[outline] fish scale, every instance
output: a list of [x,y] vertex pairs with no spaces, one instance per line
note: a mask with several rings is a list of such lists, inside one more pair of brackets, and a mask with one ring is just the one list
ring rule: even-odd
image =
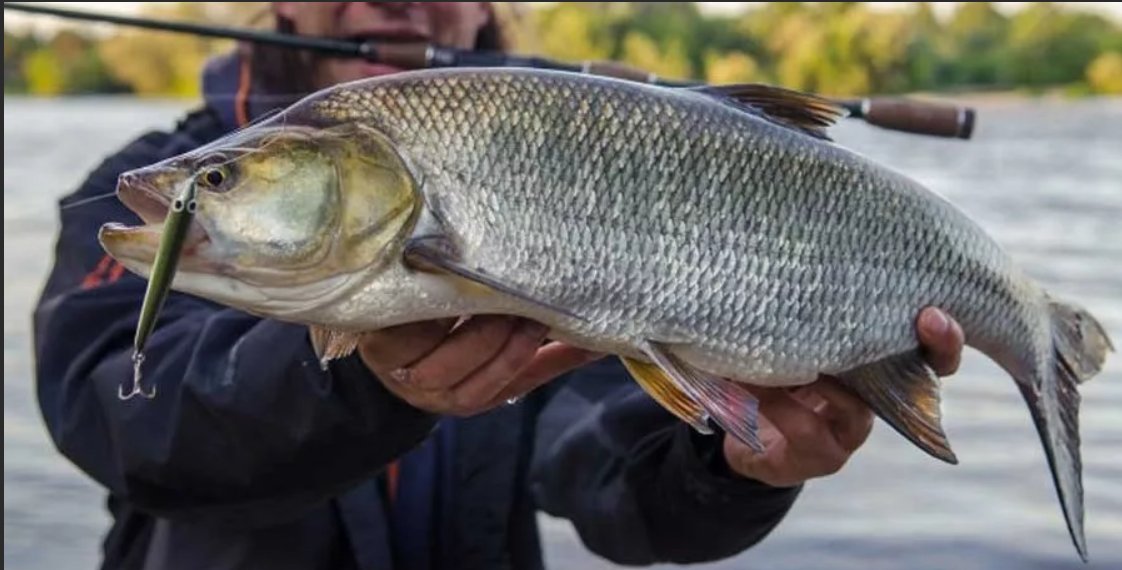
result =
[[[925,306],[939,306],[962,326],[967,341],[1007,371],[1026,402],[1045,453],[1071,538],[1085,561],[1077,386],[1098,375],[1113,344],[1090,312],[1054,296],[1026,275],[985,231],[953,205],[904,175],[833,143],[824,133],[841,110],[811,94],[762,85],[668,88],[542,69],[458,69],[418,71],[343,84],[312,94],[281,113],[184,155],[123,176],[122,199],[150,190],[167,196],[180,179],[199,175],[215,152],[225,157],[222,187],[200,190],[198,220],[214,245],[183,258],[173,287],[250,312],[310,326],[313,347],[323,363],[354,352],[359,332],[418,320],[483,313],[521,315],[547,324],[552,338],[620,357],[636,381],[662,406],[698,431],[712,434],[713,424],[760,453],[759,400],[746,386],[796,386],[830,373],[907,440],[938,460],[958,463],[942,426],[941,385],[915,339],[915,318]],[[143,276],[150,270],[154,253],[151,228],[103,227],[101,243],[122,265]],[[277,180],[260,175],[286,160],[304,160],[304,168]],[[295,236],[311,219],[323,224],[313,236]],[[322,216],[333,207],[347,216]],[[309,173],[336,173],[333,181]]]

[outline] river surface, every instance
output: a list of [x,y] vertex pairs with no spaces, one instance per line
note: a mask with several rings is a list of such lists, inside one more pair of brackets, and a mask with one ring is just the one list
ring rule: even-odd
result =
[[[945,391],[945,425],[961,464],[952,467],[929,458],[879,422],[869,442],[840,474],[813,483],[781,526],[759,547],[737,558],[704,568],[787,570],[1101,570],[1122,568],[1122,354],[1117,354],[1100,377],[1083,388],[1082,428],[1086,494],[1086,524],[1092,564],[1081,564],[1069,540],[1035,431],[1011,379],[977,352],[971,351]],[[975,140],[955,141],[892,133],[849,120],[834,131],[841,142],[918,178],[962,207],[991,231],[1028,270],[1051,288],[1090,307],[1122,346],[1122,100],[1072,103],[1007,103],[982,106]],[[113,99],[39,100],[5,98],[4,191],[4,439],[4,565],[7,570],[78,570],[95,568],[107,523],[101,491],[56,452],[47,437],[34,399],[29,317],[52,258],[57,199],[70,191],[103,156],[144,129],[170,127],[185,103]],[[548,567],[557,570],[591,570],[614,567],[585,550],[567,522],[542,516]]]

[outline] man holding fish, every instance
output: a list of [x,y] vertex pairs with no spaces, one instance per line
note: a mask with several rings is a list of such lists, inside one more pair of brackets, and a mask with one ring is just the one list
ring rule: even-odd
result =
[[[260,47],[212,62],[205,74],[206,106],[183,119],[173,132],[149,132],[103,162],[63,204],[56,262],[35,317],[40,402],[50,433],[63,454],[109,491],[114,527],[105,540],[105,569],[541,568],[535,512],[542,511],[571,520],[588,549],[619,564],[690,563],[722,559],[744,551],[765,538],[787,513],[805,482],[837,472],[868,437],[874,416],[862,402],[827,378],[799,390],[753,389],[759,399],[765,453],[757,454],[731,436],[698,434],[647,395],[619,362],[555,342],[543,345],[544,325],[495,315],[410,324],[364,334],[355,353],[320,368],[308,328],[252,316],[183,294],[171,293],[145,349],[145,383],[160,390],[155,398],[117,399],[118,389],[132,378],[132,339],[146,283],[106,259],[96,237],[102,223],[126,219],[128,211],[113,199],[70,208],[67,204],[113,193],[120,173],[197,148],[314,89],[359,78],[402,71],[385,65],[304,56],[278,48]],[[280,31],[381,41],[420,40],[463,47],[502,48],[502,34],[490,3],[282,2],[270,4]],[[917,334],[938,374],[954,373],[964,340],[959,325],[937,310],[917,314]]]

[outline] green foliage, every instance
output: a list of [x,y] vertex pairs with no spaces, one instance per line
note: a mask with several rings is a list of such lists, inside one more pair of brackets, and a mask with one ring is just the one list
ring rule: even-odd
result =
[[1095,93],[1106,95],[1122,95],[1122,51],[1105,52],[1092,62],[1088,67],[1086,74],[1090,90]]
[[65,78],[63,72],[63,65],[59,57],[49,49],[41,48],[33,51],[28,55],[24,68],[25,80],[29,91],[42,96],[50,96],[62,94],[65,83]]
[[[697,3],[658,2],[562,2],[531,6],[526,3],[502,3],[500,13],[525,14],[517,23],[515,50],[572,62],[613,60],[636,66],[667,78],[702,80],[714,83],[757,81],[834,95],[848,95],[980,89],[1115,95],[1122,93],[1122,26],[1101,16],[1058,3],[1035,2],[1014,13],[1003,12],[990,2],[962,2],[940,19],[928,1],[891,9],[864,2],[781,2],[749,3],[738,13],[705,13]],[[74,27],[47,39],[5,29],[5,92],[41,95],[124,92],[145,96],[197,96],[199,89],[199,73],[205,59],[230,47],[231,43],[168,33],[121,28],[106,36],[94,36]],[[144,15],[198,22],[247,25],[267,4],[258,2],[146,4]]]
[[33,37],[22,37],[5,32],[5,93],[30,93],[42,96],[57,96],[70,94],[109,93],[126,91],[127,87],[114,79],[105,63],[96,53],[97,42],[76,32],[67,30],[56,35],[45,42]]

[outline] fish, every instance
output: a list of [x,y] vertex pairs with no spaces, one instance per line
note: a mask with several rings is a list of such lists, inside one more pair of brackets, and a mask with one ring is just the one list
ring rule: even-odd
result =
[[334,85],[192,151],[121,174],[117,195],[145,224],[108,223],[98,231],[102,248],[131,272],[148,277],[159,241],[159,222],[174,191],[190,178],[198,181],[197,212],[171,288],[266,318],[305,325],[321,366],[355,352],[360,333],[416,321],[482,314],[514,315],[546,324],[554,341],[618,357],[639,385],[674,416],[704,434],[721,430],[762,452],[754,386],[796,387],[831,375],[864,401],[880,419],[923,452],[948,464],[959,463],[943,425],[942,382],[926,362],[914,330],[914,318],[925,306],[939,307],[961,324],[967,342],[1007,372],[1023,397],[1040,440],[1071,541],[1087,562],[1079,425],[1080,386],[1099,374],[1114,346],[1104,326],[1087,309],[1050,291],[1024,271],[986,230],[953,203],[908,176],[835,142],[828,132],[846,110],[813,93],[756,83],[666,87],[555,70],[449,68],[411,71]]

